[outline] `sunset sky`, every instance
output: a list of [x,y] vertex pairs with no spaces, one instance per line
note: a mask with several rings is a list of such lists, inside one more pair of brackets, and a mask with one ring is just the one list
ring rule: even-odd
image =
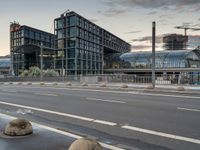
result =
[[[17,21],[22,25],[26,25],[53,33],[53,20],[66,10],[69,9],[76,12],[123,39],[128,42],[133,46],[132,51],[137,50],[150,50],[151,28],[152,21],[157,21],[157,45],[160,46],[160,40],[163,34],[176,33],[184,33],[184,31],[176,29],[173,27],[182,25],[186,23],[191,27],[200,28],[200,0],[33,0],[1,0],[0,7],[0,16],[1,20],[0,27],[0,56],[9,54],[9,26],[10,22]],[[199,39],[200,31],[190,31],[189,29],[188,33],[191,37],[191,39]]]

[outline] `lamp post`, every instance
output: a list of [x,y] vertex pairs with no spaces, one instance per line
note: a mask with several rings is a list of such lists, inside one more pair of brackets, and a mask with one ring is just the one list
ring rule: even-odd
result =
[[41,43],[40,50],[40,68],[41,72],[40,75],[40,79],[42,82],[43,78],[43,43]]
[[153,22],[152,25],[152,87],[155,88],[155,50],[156,36],[156,22]]

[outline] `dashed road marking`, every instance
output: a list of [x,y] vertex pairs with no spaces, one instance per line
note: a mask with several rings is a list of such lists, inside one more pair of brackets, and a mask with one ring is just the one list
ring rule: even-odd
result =
[[118,124],[116,123],[106,121],[98,120],[94,120],[93,122],[107,125],[114,126]]
[[191,108],[193,109],[189,108],[177,107],[178,111],[179,110],[191,111],[196,112],[200,112],[200,110],[199,109],[195,109]]
[[34,93],[35,95],[46,96],[55,96],[53,97],[59,96],[57,94],[47,93]]
[[183,141],[197,144],[200,144],[200,140],[198,139],[190,138],[176,135],[170,134],[165,133],[151,130],[140,128],[132,126],[122,126],[122,128],[127,129],[134,131],[140,132],[153,135],[159,136],[172,139]]
[[126,102],[118,100],[108,100],[96,98],[86,98],[87,100],[94,101],[108,102],[111,103],[119,103],[123,104],[126,103]]

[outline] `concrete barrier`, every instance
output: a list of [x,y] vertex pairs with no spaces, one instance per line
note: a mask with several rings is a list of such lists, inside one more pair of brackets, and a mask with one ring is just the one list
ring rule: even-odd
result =
[[86,138],[83,138],[79,139],[73,142],[70,146],[68,150],[103,150],[102,146],[95,140],[93,139]]
[[27,120],[18,118],[19,119],[15,119],[8,123],[5,128],[4,133],[5,135],[10,136],[23,136],[28,135],[33,133],[33,131],[31,123],[28,121]]

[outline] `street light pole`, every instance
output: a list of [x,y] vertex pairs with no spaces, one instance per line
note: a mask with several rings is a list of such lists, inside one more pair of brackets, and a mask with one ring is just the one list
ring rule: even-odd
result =
[[40,50],[40,68],[41,72],[40,76],[41,82],[43,79],[43,43],[41,43]]
[[156,36],[156,22],[153,22],[152,25],[152,87],[155,88],[155,50]]

